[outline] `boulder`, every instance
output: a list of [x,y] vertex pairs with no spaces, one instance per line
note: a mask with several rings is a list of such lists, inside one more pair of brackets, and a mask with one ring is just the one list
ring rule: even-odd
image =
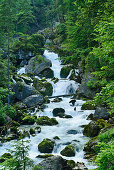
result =
[[46,69],[50,68],[52,64],[50,60],[47,59],[43,56],[40,55],[36,56],[30,59],[27,66],[26,67],[25,72],[28,73],[32,73],[36,76],[40,75],[38,74],[40,73]]
[[35,122],[34,116],[27,116],[22,119],[22,123],[25,125],[33,125]]
[[83,134],[90,137],[94,137],[98,135],[101,129],[108,126],[108,124],[105,120],[101,119],[100,119],[96,121],[91,121],[89,124],[84,127]]
[[53,88],[52,84],[46,81],[47,80],[44,81],[36,79],[34,79],[33,84],[36,90],[37,90],[44,96],[51,96],[53,92]]
[[43,103],[43,96],[39,94],[37,95],[32,95],[28,97],[23,100],[23,103],[26,104],[27,107],[33,107],[39,105]]
[[110,115],[104,107],[97,107],[94,114],[93,113],[93,118],[98,119],[107,119],[111,116]]
[[41,117],[37,118],[36,123],[39,125],[47,126],[46,125],[48,126],[57,125],[58,123],[56,119],[54,118],[50,118],[46,116]]
[[30,127],[30,131],[29,131],[31,135],[35,135],[35,129],[31,128]]
[[34,95],[39,93],[37,92],[39,91],[35,90],[35,88],[31,86],[21,82],[18,82],[18,84],[17,82],[13,88],[13,92],[15,92],[15,98],[21,101],[28,97],[29,96]]
[[49,78],[53,78],[54,77],[54,73],[52,69],[51,68],[48,68],[44,69],[44,70],[40,72],[39,77],[41,78],[45,77],[46,79]]
[[92,155],[90,154],[95,154],[96,152],[98,140],[97,137],[95,137],[91,139],[85,144],[84,149],[84,150],[88,156],[88,154]]
[[61,102],[62,100],[62,98],[57,97],[51,102]]
[[70,130],[66,132],[68,133],[66,134],[74,134],[74,135],[78,133],[76,130]]
[[43,139],[43,140],[38,146],[38,150],[42,153],[51,153],[53,151],[54,145],[54,141],[53,141],[49,139]]
[[79,87],[76,91],[76,98],[80,99],[81,98],[86,98],[93,99],[96,94],[97,91],[95,90],[91,90],[88,86],[88,82],[91,80],[93,80],[93,78],[91,74],[91,72],[90,74],[89,72],[85,74],[82,79],[81,84]]
[[60,74],[61,78],[67,78],[68,74],[69,75],[71,68],[71,66],[65,66],[61,68],[61,70]]
[[87,102],[82,104],[81,110],[94,110],[95,108],[95,106],[88,101]]
[[65,114],[65,110],[62,108],[54,108],[56,109],[52,109],[54,110],[52,111],[54,116],[59,116],[60,114],[65,115],[64,112]]
[[60,151],[61,155],[69,157],[75,156],[75,149],[74,145],[70,145],[66,146],[61,152]]

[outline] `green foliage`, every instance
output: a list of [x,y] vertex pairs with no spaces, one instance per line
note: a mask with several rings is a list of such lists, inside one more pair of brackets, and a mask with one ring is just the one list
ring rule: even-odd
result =
[[33,166],[33,161],[28,157],[29,145],[26,145],[30,142],[28,141],[20,140],[22,141],[16,141],[14,145],[13,146],[14,149],[13,150],[9,150],[9,151],[13,156],[13,158],[9,159],[7,159],[3,164],[3,168],[4,166],[6,170],[8,169],[9,170],[21,169],[25,170]]
[[103,133],[100,133],[98,137],[99,141],[98,145],[97,146],[97,150],[98,154],[95,161],[96,161],[96,162],[98,166],[98,170],[102,170],[107,169],[112,170],[114,167],[113,163],[114,151],[114,143],[113,139],[114,135],[114,129],[112,128]]

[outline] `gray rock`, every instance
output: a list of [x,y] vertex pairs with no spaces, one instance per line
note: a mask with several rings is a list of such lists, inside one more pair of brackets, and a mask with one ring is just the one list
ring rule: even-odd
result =
[[36,57],[31,58],[29,61],[27,66],[26,67],[25,72],[28,73],[32,73],[37,76],[38,74],[39,76],[39,72],[40,73],[44,70],[51,67],[52,64],[50,60],[47,59],[43,56],[39,56],[39,58],[41,58],[39,62],[36,58]]
[[108,119],[110,115],[111,114],[107,113],[107,110],[103,107],[97,107],[94,114],[93,113],[93,118],[100,119]]
[[26,97],[37,94],[38,93],[35,89],[35,88],[31,86],[24,83],[19,82],[18,84],[17,82],[13,88],[13,92],[15,92],[15,98],[21,101],[25,99]]
[[41,95],[32,95],[30,96],[25,99],[24,99],[23,103],[27,105],[27,107],[33,107],[39,104],[43,103],[43,96]]
[[74,135],[78,133],[76,130],[70,130],[66,133],[69,134],[74,134]]
[[71,170],[73,169],[68,166],[67,165],[67,161],[60,156],[53,156],[48,158],[47,158],[38,165],[43,168],[41,169],[44,170],[64,170],[62,169],[67,170]]

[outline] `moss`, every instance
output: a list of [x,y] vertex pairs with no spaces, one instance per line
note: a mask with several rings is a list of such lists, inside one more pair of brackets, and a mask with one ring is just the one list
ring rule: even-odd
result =
[[35,130],[32,128],[30,128],[30,131],[29,131],[31,135],[35,134]]
[[35,120],[33,116],[26,116],[22,119],[22,123],[26,125],[31,125],[35,123]]
[[21,92],[22,92],[23,86],[24,88],[24,83],[20,83],[22,82],[18,83],[18,91]]
[[37,158],[47,158],[53,156],[53,154],[46,154],[42,155],[38,155]]
[[68,164],[71,168],[75,168],[75,164],[76,165],[74,160],[67,160],[67,166]]
[[45,125],[43,126],[49,125],[50,126],[58,124],[57,120],[54,118],[50,118],[46,116],[41,117],[37,118],[36,123],[39,125]]
[[92,101],[87,101],[85,104],[84,102],[81,108],[81,110],[95,110],[95,106],[90,102]]
[[70,145],[66,146],[61,152],[61,155],[69,157],[75,156],[75,149],[74,145]]
[[39,151],[42,153],[51,153],[54,147],[54,141],[52,141],[49,139],[44,139],[38,146]]
[[45,95],[51,96],[53,92],[53,87],[51,83],[47,82],[46,83],[45,81],[44,86],[46,89],[43,95],[44,95],[47,96]]
[[66,67],[62,67],[61,70],[60,74],[61,78],[67,78],[67,76],[68,76],[71,69],[72,68],[68,66]]

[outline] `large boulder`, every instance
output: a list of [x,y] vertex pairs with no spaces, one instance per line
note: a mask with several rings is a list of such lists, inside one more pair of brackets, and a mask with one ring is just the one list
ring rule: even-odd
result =
[[40,73],[46,69],[50,68],[52,64],[50,60],[47,59],[43,56],[40,55],[36,56],[30,59],[27,66],[26,67],[25,72],[28,73],[32,73],[36,76],[40,75],[38,74]]
[[82,79],[81,84],[79,87],[76,92],[76,97],[79,98],[79,99],[84,97],[85,98],[93,99],[96,94],[96,91],[95,90],[91,90],[88,86],[88,82],[91,80],[93,80],[93,77],[92,76],[89,72],[85,74]]
[[41,78],[45,77],[46,79],[49,78],[54,78],[54,73],[52,69],[51,68],[47,68],[45,69],[41,72],[40,73],[39,75],[40,77]]
[[50,118],[46,116],[41,117],[37,118],[36,123],[39,125],[48,126],[57,125],[58,123],[56,119],[54,118]]
[[33,84],[36,90],[37,90],[44,96],[51,96],[53,92],[53,88],[52,84],[46,81],[43,81],[35,78],[33,82]]
[[43,139],[43,140],[38,146],[38,150],[42,153],[51,153],[53,151],[54,145],[54,141],[53,141],[49,139]]
[[69,145],[67,146],[61,151],[61,155],[69,157],[75,156],[75,146],[73,145]]
[[43,96],[39,94],[37,95],[32,95],[24,99],[23,102],[27,107],[33,107],[43,103]]
[[93,113],[93,118],[100,119],[107,119],[111,116],[110,115],[104,107],[97,107],[94,114]]
[[22,119],[22,123],[25,125],[33,125],[35,123],[35,119],[34,116],[28,116],[30,115],[26,116]]
[[84,127],[83,134],[89,137],[94,137],[98,135],[101,129],[108,126],[109,125],[105,120],[101,119],[100,119],[96,121],[91,121],[89,124]]
[[13,92],[15,92],[15,97],[16,99],[21,101],[28,97],[29,96],[34,95],[39,93],[37,92],[39,91],[35,90],[35,88],[31,86],[21,82],[19,82],[15,84],[13,88]]
[[65,66],[61,68],[61,70],[60,74],[61,78],[67,78],[68,74],[69,75],[71,68],[72,70],[71,66]]

